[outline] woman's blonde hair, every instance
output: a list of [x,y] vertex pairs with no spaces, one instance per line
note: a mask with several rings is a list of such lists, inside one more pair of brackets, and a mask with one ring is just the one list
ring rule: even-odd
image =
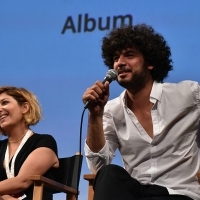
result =
[[[4,93],[8,95],[13,97],[18,103],[19,105],[23,105],[26,102],[30,103],[29,104],[29,108],[28,112],[24,114],[24,119],[27,126],[33,125],[37,124],[42,117],[42,111],[38,101],[35,95],[29,91],[24,88],[19,88],[12,86],[2,86],[4,87],[0,87],[0,94]],[[0,128],[0,132],[4,132],[1,130]]]

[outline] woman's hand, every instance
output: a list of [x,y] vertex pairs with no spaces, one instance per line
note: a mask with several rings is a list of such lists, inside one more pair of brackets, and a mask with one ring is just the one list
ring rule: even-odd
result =
[[18,200],[18,198],[15,198],[9,195],[5,195],[1,196],[3,199],[4,200]]

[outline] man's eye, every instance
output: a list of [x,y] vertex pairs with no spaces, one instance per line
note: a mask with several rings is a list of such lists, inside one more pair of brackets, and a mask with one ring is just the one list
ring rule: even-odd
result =
[[134,54],[127,54],[128,59],[129,58],[133,58],[134,56]]
[[113,59],[114,62],[117,62],[119,58],[118,56],[115,56]]

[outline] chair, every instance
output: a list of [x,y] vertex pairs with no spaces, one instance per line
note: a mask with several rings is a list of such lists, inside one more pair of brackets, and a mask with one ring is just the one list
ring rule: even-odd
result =
[[200,185],[200,172],[198,172],[197,175],[198,181]]
[[34,200],[42,200],[43,192],[43,188],[45,187],[49,187],[53,189],[53,194],[62,192],[66,193],[66,200],[76,200],[79,193],[77,190],[79,184],[81,168],[83,156],[78,153],[76,155],[69,157],[63,158],[59,158],[59,167],[57,171],[56,169],[56,173],[55,180],[52,180],[40,175],[33,175],[29,178],[34,182],[33,199]]
[[93,185],[95,177],[95,174],[84,174],[83,178],[88,181],[88,200],[93,200],[94,194]]
[[[95,177],[95,174],[84,174],[83,178],[88,181],[88,200],[93,200],[94,193],[93,189],[93,185]],[[200,185],[200,172],[198,172],[197,175],[198,181]]]

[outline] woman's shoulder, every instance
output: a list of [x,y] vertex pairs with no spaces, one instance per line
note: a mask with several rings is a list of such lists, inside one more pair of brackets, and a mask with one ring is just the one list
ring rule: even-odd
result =
[[29,142],[27,143],[31,144],[30,143],[34,144],[32,143],[36,144],[34,145],[36,148],[41,147],[47,147],[53,149],[56,153],[57,151],[57,144],[55,139],[52,135],[48,134],[44,134],[35,133],[29,138]]
[[46,139],[50,139],[55,140],[53,136],[50,134],[43,134],[35,133],[34,131],[33,137],[37,138]]
[[4,156],[6,151],[7,145],[7,141],[9,140],[5,139],[4,140],[0,140],[0,153],[1,151],[0,158],[0,163],[2,163],[4,159]]
[[0,152],[2,152],[2,150],[6,145],[5,140],[0,140]]
[[52,135],[48,134],[43,134],[35,133],[29,138],[30,140],[30,141],[42,144],[51,144],[56,145],[56,141],[54,137]]
[[2,139],[4,140],[0,140],[0,147],[6,145],[7,145],[7,143],[8,139]]
[[42,141],[40,140],[48,141],[52,141],[56,142],[54,137],[50,134],[42,134],[33,132],[33,134],[29,139],[33,141]]

